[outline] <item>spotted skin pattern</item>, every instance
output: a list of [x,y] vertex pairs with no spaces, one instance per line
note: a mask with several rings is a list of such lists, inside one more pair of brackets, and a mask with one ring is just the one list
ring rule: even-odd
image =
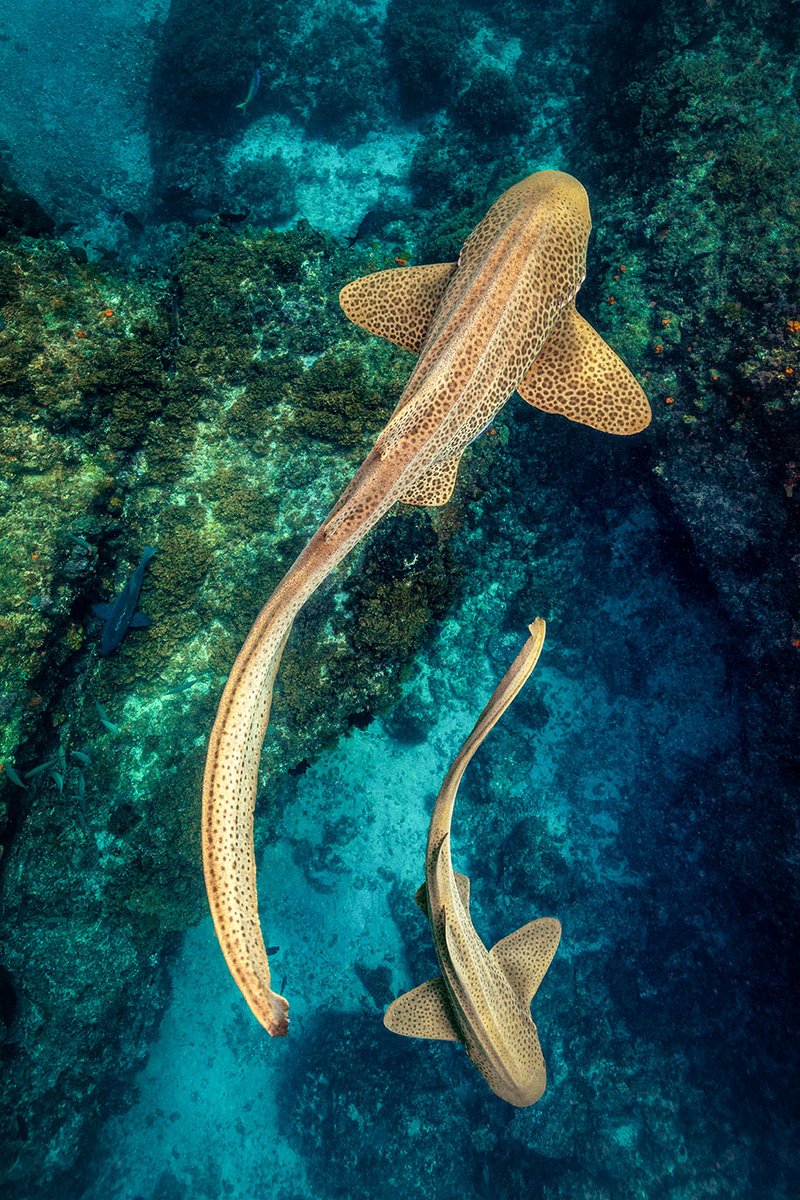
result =
[[570,303],[565,310],[546,343],[517,389],[524,400],[545,411],[559,412],[573,420],[613,434],[633,434],[645,427],[650,418],[649,406],[635,377]]
[[545,622],[538,618],[529,626],[530,636],[498,686],[449,770],[433,808],[427,843],[425,897],[416,896],[429,918],[441,974],[400,997],[387,1010],[383,1021],[390,1030],[407,1036],[462,1041],[471,1060],[497,1096],[520,1108],[535,1103],[545,1091],[546,1070],[537,1032],[530,1015],[530,1004],[550,964],[560,940],[560,922],[551,918],[536,919],[504,938],[488,952],[475,929],[469,911],[469,885],[466,877],[457,875],[452,869],[450,843],[453,808],[460,781],[472,756],[526,682],[537,663],[545,637]]
[[339,300],[345,315],[355,323],[403,348],[415,353],[419,353],[435,312],[456,269],[454,263],[442,263],[409,268],[392,269],[375,273],[355,280],[341,290]]
[[[340,301],[351,320],[420,354],[397,408],[359,470],[260,613],[237,658],[221,698],[208,749],[203,789],[202,841],[205,881],[216,932],[231,973],[257,1019],[273,1036],[287,1033],[288,1002],[271,988],[270,970],[259,921],[253,836],[253,818],[262,745],[268,724],[272,691],[283,648],[297,613],[338,563],[398,501],[442,505],[450,497],[462,449],[487,426],[512,393],[524,381],[582,282],[590,220],[586,193],[576,179],[551,170],[533,175],[505,192],[465,242],[457,263],[393,270],[355,281],[343,289]],[[535,396],[563,412],[547,371]]]

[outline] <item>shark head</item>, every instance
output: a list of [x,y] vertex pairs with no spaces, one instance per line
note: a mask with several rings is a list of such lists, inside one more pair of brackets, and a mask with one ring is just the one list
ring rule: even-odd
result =
[[480,223],[465,241],[458,263],[481,257],[488,247],[508,244],[523,233],[526,250],[544,234],[553,238],[550,265],[554,271],[569,267],[577,251],[579,263],[584,258],[586,245],[592,226],[588,195],[582,184],[570,174],[554,170],[544,170],[531,175],[510,187],[496,200]]

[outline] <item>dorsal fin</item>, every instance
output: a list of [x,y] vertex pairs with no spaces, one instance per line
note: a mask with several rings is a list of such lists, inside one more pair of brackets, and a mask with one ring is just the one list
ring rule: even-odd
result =
[[456,267],[456,263],[438,263],[428,265],[386,270],[359,278],[349,283],[340,291],[339,302],[346,316],[354,323],[368,331],[412,352],[419,353],[433,316],[440,303]]
[[[468,876],[458,872],[454,872],[456,887],[464,908],[466,912],[469,912],[470,900],[470,881]],[[429,916],[429,911],[427,893],[427,886],[423,883],[417,890],[415,894],[415,901],[417,905],[426,916]]]
[[561,414],[572,420],[609,433],[632,434],[643,430],[650,422],[651,412],[647,399],[632,373],[587,321],[579,315],[573,303],[568,305],[517,390],[528,403],[542,410]]
[[403,994],[391,1003],[384,1016],[384,1024],[389,1030],[404,1036],[442,1040],[461,1040],[454,1026],[444,983],[440,975]]
[[454,872],[454,876],[457,890],[464,908],[467,913],[469,913],[470,903],[470,881],[468,876],[458,872]]
[[422,474],[417,478],[413,484],[401,497],[402,503],[426,506],[442,506],[450,500],[454,489],[461,458],[461,451],[455,456],[448,460],[434,463]]
[[523,1003],[529,1005],[547,971],[560,941],[561,927],[558,920],[551,918],[541,918],[530,922],[497,942],[490,952],[490,956],[502,970],[512,987]]

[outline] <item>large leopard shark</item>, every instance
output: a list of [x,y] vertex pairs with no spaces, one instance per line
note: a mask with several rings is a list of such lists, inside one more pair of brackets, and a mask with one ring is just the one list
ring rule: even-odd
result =
[[383,1023],[392,1031],[410,1037],[461,1041],[468,1055],[497,1096],[520,1108],[535,1103],[545,1091],[546,1067],[529,1007],[559,944],[561,924],[553,918],[537,918],[508,935],[487,950],[475,929],[470,914],[470,880],[452,869],[450,834],[455,799],[463,773],[480,745],[521,689],[538,661],[545,635],[545,622],[538,617],[529,627],[529,638],[496,688],[445,777],[432,811],[426,850],[425,879],[415,898],[430,921],[440,974],[399,997],[388,1008]]
[[284,646],[297,612],[343,558],[398,500],[418,505],[443,505],[451,498],[462,450],[490,423],[515,390],[533,406],[610,433],[634,434],[651,420],[648,401],[629,369],[575,309],[575,297],[585,277],[585,255],[591,223],[587,194],[577,179],[557,171],[541,171],[512,186],[497,200],[464,243],[457,262],[393,269],[356,279],[342,289],[339,299],[346,316],[357,325],[420,355],[395,410],[357,473],[260,612],[232,668],[210,737],[204,781],[202,828],[204,873],[213,921],[227,964],[254,1015],[272,1036],[288,1032],[287,1000],[273,989],[258,913],[253,822],[261,750],[268,723],[273,687]]

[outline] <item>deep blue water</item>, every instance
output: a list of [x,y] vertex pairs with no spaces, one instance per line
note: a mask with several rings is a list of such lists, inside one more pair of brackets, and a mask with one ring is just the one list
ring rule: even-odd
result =
[[[2,777],[0,1016],[5,1024],[0,1190],[12,1200],[390,1199],[429,1196],[556,1200],[788,1200],[800,1193],[796,1143],[796,770],[791,756],[800,629],[794,566],[800,313],[797,230],[797,6],[669,3],[646,15],[631,3],[383,4],[163,0],[104,8],[0,1],[0,383],[3,408],[3,755],[27,787]],[[205,744],[223,680],[251,619],[370,446],[400,368],[335,323],[336,291],[349,273],[450,258],[504,186],[546,166],[578,174],[590,192],[595,225],[579,307],[634,369],[653,405],[653,426],[633,439],[615,439],[511,400],[490,432],[469,449],[451,508],[413,518],[393,513],[310,603],[296,625],[274,703],[275,742],[255,819],[262,922],[292,1009],[291,1036],[273,1042],[253,1019],[226,969],[200,889],[198,793]],[[459,1045],[396,1038],[381,1025],[387,1003],[437,971],[429,929],[416,904],[431,805],[449,765],[537,614],[549,621],[545,650],[533,676],[467,772],[453,818],[454,864],[471,877],[473,921],[487,946],[538,915],[560,919],[563,940],[532,1007],[549,1073],[542,1101],[519,1111],[493,1096]],[[157,619],[104,663],[90,606],[117,590],[149,540],[158,549],[140,601]],[[293,416],[302,382],[331,346],[342,383],[307,386],[323,432]],[[266,284],[247,255],[256,238],[271,256]],[[91,752],[85,773],[59,755],[71,745]],[[97,726],[98,697],[122,732]],[[397,581],[421,578],[410,602]],[[368,401],[376,424],[358,429]]]
[[[282,947],[275,960],[292,1002],[292,1028],[286,1043],[268,1043],[233,992],[208,923],[191,932],[174,967],[172,998],[132,1108],[105,1129],[89,1196],[198,1194],[352,1196],[421,1195],[435,1185],[441,1193],[640,1196],[773,1195],[778,1174],[760,1155],[775,1126],[747,1104],[747,1131],[741,1129],[744,1101],[772,1056],[767,1046],[748,1058],[749,1039],[759,1037],[748,994],[754,936],[742,898],[729,892],[716,807],[727,773],[742,774],[746,694],[726,620],[643,496],[572,510],[575,571],[562,617],[552,621],[542,664],[469,772],[455,816],[456,864],[470,875],[475,923],[488,945],[534,915],[558,915],[564,927],[562,945],[536,1000],[534,1011],[548,1065],[549,1087],[536,1109],[514,1111],[491,1095],[459,1047],[394,1039],[379,1022],[384,1003],[435,971],[429,935],[412,898],[421,876],[429,806],[451,758],[524,636],[516,608],[539,598],[535,567],[506,556],[503,538],[471,577],[470,594],[440,629],[417,669],[399,711],[352,735],[299,779],[283,784],[280,836],[263,845],[260,866],[269,939]],[[403,717],[426,701],[433,722],[424,742],[402,739]],[[535,556],[536,530],[518,528],[513,504],[501,516]],[[544,437],[543,418],[517,435]]]

